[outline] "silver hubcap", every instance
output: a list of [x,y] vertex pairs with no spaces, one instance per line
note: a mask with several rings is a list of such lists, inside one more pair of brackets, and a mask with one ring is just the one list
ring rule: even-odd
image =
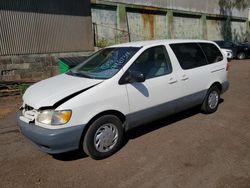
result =
[[95,148],[100,152],[107,152],[111,150],[116,144],[118,140],[118,131],[115,125],[114,125],[110,123],[109,124],[105,124],[100,127],[97,131],[95,135],[94,140]]
[[217,92],[216,91],[212,91],[209,95],[208,100],[208,104],[211,109],[213,109],[217,107],[219,100],[219,96]]

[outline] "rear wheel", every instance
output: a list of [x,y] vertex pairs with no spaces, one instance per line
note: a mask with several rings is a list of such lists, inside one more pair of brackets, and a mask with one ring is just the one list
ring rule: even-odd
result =
[[216,111],[218,107],[220,99],[220,91],[216,86],[212,86],[208,91],[204,101],[203,102],[201,109],[204,113],[208,114],[212,113]]
[[237,58],[241,60],[241,59],[245,59],[246,58],[246,54],[244,52],[240,52],[237,54]]
[[83,148],[84,152],[94,159],[102,159],[107,157],[113,154],[117,151],[118,151],[121,146],[123,138],[124,131],[122,125],[122,123],[119,118],[113,115],[104,115],[96,120],[92,123],[87,131],[83,140]]

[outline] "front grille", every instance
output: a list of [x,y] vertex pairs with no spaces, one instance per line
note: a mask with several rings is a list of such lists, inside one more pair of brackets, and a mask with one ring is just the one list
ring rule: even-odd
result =
[[24,107],[25,111],[35,110],[34,109],[34,108],[30,106],[29,107],[26,103]]
[[34,122],[35,119],[37,115],[37,110],[36,110],[32,107],[26,104],[23,105],[22,113],[23,117],[24,117],[30,121],[30,122]]

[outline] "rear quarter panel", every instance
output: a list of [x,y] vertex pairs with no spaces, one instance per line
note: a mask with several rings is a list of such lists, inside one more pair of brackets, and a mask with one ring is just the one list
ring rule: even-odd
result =
[[210,71],[209,78],[209,82],[207,86],[207,90],[213,83],[218,82],[221,84],[228,81],[228,73],[227,68],[228,62],[226,54],[224,54],[217,44],[215,44],[221,52],[223,56],[223,60],[219,62],[210,64],[208,66]]

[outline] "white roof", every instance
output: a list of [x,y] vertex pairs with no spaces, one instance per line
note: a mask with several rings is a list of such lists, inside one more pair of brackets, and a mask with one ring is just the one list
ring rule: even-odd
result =
[[175,43],[179,43],[196,42],[207,42],[211,43],[213,41],[203,40],[186,39],[164,39],[160,40],[155,40],[141,41],[125,43],[114,45],[109,47],[142,47],[158,45],[168,44]]

